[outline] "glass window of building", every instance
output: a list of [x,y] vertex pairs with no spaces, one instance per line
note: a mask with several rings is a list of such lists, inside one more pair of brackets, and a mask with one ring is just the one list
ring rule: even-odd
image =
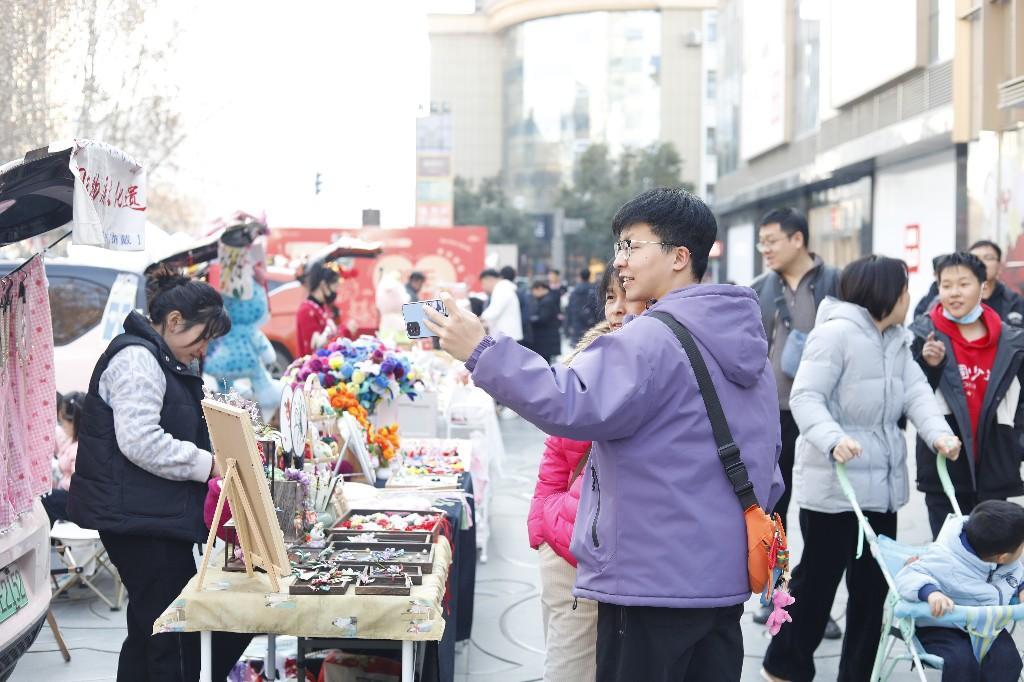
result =
[[821,13],[821,0],[800,0],[795,26],[794,81],[794,135],[799,136],[813,132],[817,129],[819,121],[820,35]]
[[706,80],[705,97],[710,100],[714,100],[716,98],[717,86],[717,72],[713,69],[709,69],[706,74]]
[[739,136],[740,91],[742,72],[742,47],[743,33],[741,3],[737,0],[722,0],[719,5],[718,17],[723,26],[729,27],[718,42],[718,61],[716,91],[716,113],[718,172],[723,175],[735,171],[738,164]]
[[954,16],[954,0],[929,0],[929,63],[936,63],[946,61],[953,58],[953,51],[954,31],[956,23]]
[[851,183],[812,193],[808,215],[810,249],[830,265],[841,268],[865,254],[862,244],[870,238],[872,178],[867,176]]
[[708,12],[705,35],[706,42],[713,43],[717,41],[717,13],[713,12]]
[[706,130],[706,152],[708,155],[712,155],[716,154],[716,131],[715,127],[708,127]]
[[508,188],[513,199],[519,197],[528,211],[549,211],[553,207],[560,185],[571,183],[576,161],[591,144],[606,144],[614,156],[625,148],[646,146],[657,140],[660,132],[660,94],[661,20],[658,11],[597,12],[536,19],[511,28],[506,35],[504,64],[505,114],[504,146]]

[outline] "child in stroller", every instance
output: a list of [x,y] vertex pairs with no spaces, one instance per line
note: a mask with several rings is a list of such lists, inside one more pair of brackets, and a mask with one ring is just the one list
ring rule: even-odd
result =
[[904,600],[928,602],[932,618],[924,617],[917,619],[916,637],[926,652],[942,658],[942,680],[947,681],[981,680],[989,682],[1018,680],[1023,664],[1012,637],[1005,629],[998,632],[983,659],[978,654],[979,642],[966,631],[942,617],[953,611],[954,606],[1004,606],[1018,603],[1024,584],[1024,566],[1020,563],[1024,549],[1024,508],[1012,502],[991,500],[979,503],[968,517],[950,518],[936,542],[930,545],[920,557],[907,564],[896,576],[896,588]]

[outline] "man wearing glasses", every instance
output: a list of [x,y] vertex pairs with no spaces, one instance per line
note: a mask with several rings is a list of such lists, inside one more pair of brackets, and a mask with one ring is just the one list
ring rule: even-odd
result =
[[[778,392],[782,447],[779,465],[784,478],[786,490],[775,509],[785,525],[790,500],[796,441],[800,432],[789,408],[789,398],[805,339],[814,326],[818,307],[825,296],[836,296],[838,286],[838,270],[823,263],[821,258],[809,251],[809,233],[807,221],[801,213],[791,208],[780,208],[769,212],[760,220],[758,251],[763,254],[765,271],[750,285],[758,295],[763,322],[769,345],[769,356],[774,371]],[[830,619],[824,635],[826,639],[839,639],[843,635],[837,624]],[[772,608],[763,607],[753,614],[755,622],[765,624]]]
[[[983,262],[986,268],[986,284],[983,294],[983,302],[994,310],[1005,323],[1016,326],[1024,326],[1024,298],[1007,287],[998,279],[1002,269],[1002,249],[995,243],[988,240],[976,241],[968,250]],[[915,318],[929,311],[938,300],[938,283],[933,282],[928,293],[918,304],[914,312]]]
[[695,375],[675,333],[658,316],[659,312],[688,328],[707,367],[757,500],[766,510],[774,507],[783,489],[777,464],[779,445],[777,392],[755,294],[744,286],[700,284],[718,228],[713,214],[700,199],[682,189],[659,188],[642,193],[620,208],[611,225],[616,239],[614,266],[630,302],[653,302],[648,311],[594,342],[568,365],[549,366],[541,357],[504,336],[487,336],[478,319],[448,304],[449,318],[427,309],[429,327],[439,335],[442,348],[465,363],[476,385],[549,434],[593,442],[570,548],[579,565],[573,594],[598,602],[596,682],[667,682],[686,679],[738,682],[742,673],[743,645],[740,621],[750,590],[747,568],[747,541],[741,505],[723,465],[733,450],[720,454]]

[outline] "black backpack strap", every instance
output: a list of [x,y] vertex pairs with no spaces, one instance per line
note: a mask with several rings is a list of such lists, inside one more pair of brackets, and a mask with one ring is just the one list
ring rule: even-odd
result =
[[734,491],[744,510],[759,504],[738,446],[732,435],[709,371],[696,343],[688,329],[669,314],[659,311],[650,313],[650,317],[657,319],[666,325],[674,333],[688,357],[700,390],[712,428],[720,460],[731,483]]

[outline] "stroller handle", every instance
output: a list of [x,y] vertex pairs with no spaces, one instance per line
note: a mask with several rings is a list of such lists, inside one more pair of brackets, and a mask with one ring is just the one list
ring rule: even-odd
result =
[[[962,511],[956,497],[954,488],[948,470],[948,461],[946,457],[936,454],[936,467],[943,491],[951,504],[955,517],[959,518],[963,516]],[[842,490],[854,508],[859,517],[863,517],[853,489],[848,479],[845,463],[835,462],[835,470]]]
[[937,453],[937,469],[943,490],[949,501],[952,507],[955,517],[959,518],[962,517],[962,511],[956,498],[955,491],[948,470],[948,462],[947,458]]

